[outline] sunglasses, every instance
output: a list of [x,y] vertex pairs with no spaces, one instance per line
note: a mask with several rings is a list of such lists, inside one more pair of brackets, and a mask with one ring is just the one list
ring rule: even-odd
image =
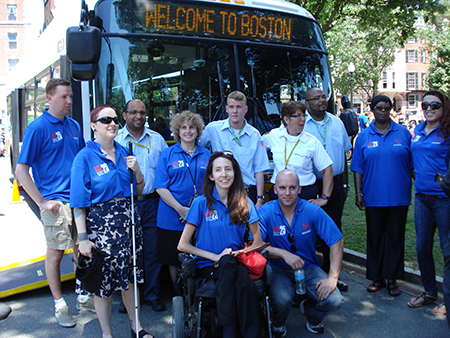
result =
[[297,250],[296,246],[294,242],[294,237],[292,233],[291,232],[288,236],[288,239],[290,243],[293,243],[290,246],[290,250],[293,252],[297,252]]
[[104,117],[99,118],[93,122],[99,122],[103,124],[109,124],[113,121],[115,124],[119,124],[119,118],[117,117],[104,116]]
[[138,114],[142,115],[140,116],[144,116],[148,113],[147,112],[143,110],[137,111],[139,110],[132,110],[130,111],[125,111],[125,113],[127,113],[133,116],[137,115]]
[[210,155],[214,155],[217,154],[219,156],[229,156],[234,157],[232,152],[230,151],[218,151],[214,152]]
[[373,110],[384,111],[389,111],[393,108],[389,106],[384,107],[378,106],[373,108],[375,109]]
[[426,102],[422,102],[421,106],[422,108],[422,110],[427,110],[429,106],[433,110],[434,110],[438,109],[442,107],[442,104],[439,102],[432,102],[430,103]]

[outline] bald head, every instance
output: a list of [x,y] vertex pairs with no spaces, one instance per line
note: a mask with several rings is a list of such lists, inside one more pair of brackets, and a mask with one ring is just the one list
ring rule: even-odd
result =
[[301,189],[298,176],[295,172],[289,169],[286,169],[279,172],[276,178],[274,189],[274,192],[278,195],[278,199],[281,209],[287,210],[283,208],[295,207],[297,203],[298,197],[299,192],[300,193]]
[[309,113],[315,120],[322,120],[325,114],[328,103],[327,98],[323,91],[319,88],[314,87],[307,90],[305,94],[305,103]]
[[293,170],[289,169],[285,169],[281,171],[280,171],[276,177],[275,184],[275,185],[279,185],[282,182],[288,182],[291,184],[289,185],[294,185],[299,186],[299,180],[298,176]]
[[305,94],[305,100],[309,100],[315,97],[325,95],[323,91],[319,88],[315,87],[312,87],[307,90]]
[[145,107],[144,110],[146,110],[146,109],[145,105],[143,101],[139,99],[131,99],[125,104],[124,109],[123,111],[125,112],[132,109],[130,109],[130,104],[137,104],[141,106],[143,105]]

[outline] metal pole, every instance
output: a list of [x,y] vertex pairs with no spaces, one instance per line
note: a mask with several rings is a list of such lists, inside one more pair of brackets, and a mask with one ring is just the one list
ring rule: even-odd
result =
[[350,107],[352,110],[353,106],[353,72],[350,72],[351,78],[351,96]]

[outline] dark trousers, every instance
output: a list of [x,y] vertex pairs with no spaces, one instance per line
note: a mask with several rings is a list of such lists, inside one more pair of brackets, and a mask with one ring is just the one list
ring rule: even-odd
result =
[[[442,246],[442,248],[444,259],[445,264],[444,269],[444,279],[443,286],[444,296],[444,300],[447,311],[450,309],[450,234],[448,235],[446,239]],[[450,315],[447,315],[447,320],[449,328],[450,328]]]
[[243,337],[250,338],[252,337],[259,338],[259,319],[258,294],[255,282],[249,277],[247,268],[243,266],[231,255],[225,255],[220,259],[217,273],[218,277],[216,288],[216,299],[218,315],[220,324],[224,326],[231,325],[239,325],[240,331]]
[[367,241],[367,266],[366,275],[367,279],[376,281],[382,279],[404,279],[404,251],[405,229],[408,210],[408,206],[396,206],[394,207],[366,207]]
[[257,190],[255,184],[254,186],[250,186],[246,188],[246,189],[248,196],[253,203],[256,204],[257,200]]
[[[337,174],[334,178],[334,185],[332,193],[328,202],[323,208],[323,209],[330,217],[336,224],[340,231],[341,229],[341,222],[345,200],[345,194],[341,177]],[[330,249],[326,243],[319,238],[318,243],[320,244],[323,257],[323,262],[322,269],[327,273],[329,273],[330,265]],[[323,189],[323,180],[319,179],[315,182],[320,194],[322,193]]]
[[145,201],[136,201],[136,205],[141,217],[141,222],[143,230],[144,267],[144,290],[143,294],[145,301],[152,301],[160,297],[160,282],[159,273],[161,269],[161,265],[157,260],[157,232],[156,221],[159,199],[158,195],[155,195]]

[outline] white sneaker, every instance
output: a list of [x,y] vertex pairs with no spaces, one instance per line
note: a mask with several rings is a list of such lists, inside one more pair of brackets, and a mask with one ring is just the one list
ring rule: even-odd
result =
[[312,333],[316,334],[320,334],[324,333],[324,328],[322,323],[316,324],[318,325],[312,325],[307,319],[306,326],[307,330]]
[[96,313],[95,307],[94,305],[94,301],[92,297],[89,297],[85,302],[81,302],[78,300],[77,299],[76,308],[77,310],[81,311],[82,309],[88,311],[95,313]]
[[74,320],[69,311],[69,310],[68,306],[63,306],[63,307],[57,310],[55,310],[55,316],[58,324],[63,327],[70,328],[75,326],[76,324],[75,320]]
[[273,326],[272,328],[273,336],[276,338],[278,338],[285,337],[287,333],[287,329],[285,325],[281,327],[277,327]]

